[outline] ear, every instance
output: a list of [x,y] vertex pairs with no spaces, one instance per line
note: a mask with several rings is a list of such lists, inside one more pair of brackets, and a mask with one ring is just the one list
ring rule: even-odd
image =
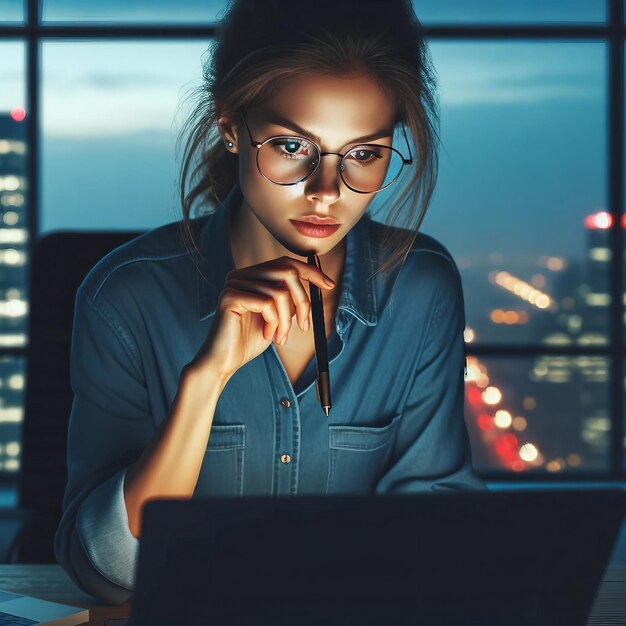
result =
[[[232,153],[237,154],[239,150],[238,141],[238,126],[234,119],[225,115],[220,115],[217,119],[218,130],[222,136],[226,149]],[[229,145],[229,142],[234,145]]]

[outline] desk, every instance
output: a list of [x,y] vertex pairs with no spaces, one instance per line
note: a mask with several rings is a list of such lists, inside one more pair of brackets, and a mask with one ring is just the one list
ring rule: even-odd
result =
[[[0,565],[0,588],[45,599],[90,609],[90,617],[89,626],[104,626],[104,620],[126,618],[130,613],[130,602],[117,607],[98,605],[96,600],[80,591],[59,565],[17,565]],[[626,567],[609,566],[596,598],[588,626],[610,626],[626,624]]]
[[104,626],[104,619],[127,618],[130,613],[130,604],[126,603],[117,607],[99,605],[97,600],[79,590],[60,565],[50,564],[24,565],[20,564],[2,565],[0,567],[0,588],[9,591],[37,597],[42,599],[90,609],[90,617],[89,626]]

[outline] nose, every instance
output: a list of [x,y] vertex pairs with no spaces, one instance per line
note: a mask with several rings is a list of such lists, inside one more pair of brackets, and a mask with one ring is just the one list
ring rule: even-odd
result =
[[339,198],[341,178],[338,170],[341,157],[331,154],[320,158],[320,164],[313,174],[305,180],[305,194],[309,200],[316,201],[326,204],[332,204]]

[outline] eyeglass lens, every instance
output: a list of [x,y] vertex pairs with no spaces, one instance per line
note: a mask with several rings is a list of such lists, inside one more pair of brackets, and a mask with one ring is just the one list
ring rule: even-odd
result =
[[[304,179],[317,167],[320,157],[317,147],[302,137],[278,137],[268,141],[258,149],[258,165],[263,175],[273,182],[280,184],[293,184]],[[342,160],[342,176],[348,186],[358,191],[365,192],[377,191],[394,181],[398,176],[403,166],[403,160],[396,151],[384,146],[365,144],[353,147]]]

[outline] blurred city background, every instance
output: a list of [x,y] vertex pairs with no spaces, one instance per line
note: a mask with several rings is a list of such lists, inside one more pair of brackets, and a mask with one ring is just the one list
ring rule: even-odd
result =
[[[413,0],[416,12],[426,28],[439,83],[442,141],[438,185],[421,230],[439,240],[454,255],[462,275],[465,300],[467,363],[465,412],[476,470],[490,479],[573,477],[626,480],[623,402],[613,401],[624,392],[623,357],[624,290],[612,280],[616,265],[624,263],[622,249],[614,260],[615,231],[624,227],[621,200],[611,208],[610,158],[623,160],[622,127],[610,118],[612,85],[624,86],[610,74],[610,0],[514,1],[489,0]],[[149,229],[181,218],[177,188],[180,159],[175,140],[191,104],[184,98],[200,83],[202,62],[208,53],[211,28],[225,6],[219,1],[42,0],[40,26],[29,25],[22,0],[0,0],[0,26],[6,26],[0,45],[0,473],[9,484],[19,476],[28,320],[28,257],[33,241],[54,230]],[[28,174],[29,124],[38,132],[37,197],[33,198]],[[39,73],[28,90],[28,49],[34,40],[39,56]],[[384,221],[385,194],[378,194],[370,207],[373,217]],[[148,29],[129,36],[122,29],[135,25],[163,27],[163,36]],[[38,118],[29,115],[29,94],[34,89],[38,99]],[[620,306],[621,333],[615,336],[611,307]],[[527,35],[505,36],[506,27],[529,26]],[[99,26],[116,26],[105,33],[99,34]],[[623,189],[622,172],[615,188]]]

